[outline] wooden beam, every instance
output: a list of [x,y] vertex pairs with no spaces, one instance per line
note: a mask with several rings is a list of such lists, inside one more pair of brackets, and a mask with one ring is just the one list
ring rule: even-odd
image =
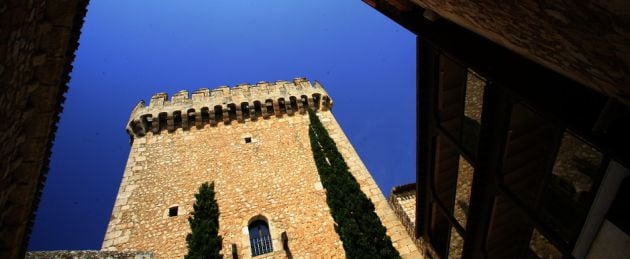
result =
[[426,230],[430,226],[427,217],[430,207],[430,198],[429,183],[431,180],[434,169],[435,143],[435,97],[438,81],[438,55],[429,45],[418,38],[416,43],[417,53],[417,88],[416,95],[417,133],[417,148],[416,191],[417,202],[416,209],[416,237],[427,237]]

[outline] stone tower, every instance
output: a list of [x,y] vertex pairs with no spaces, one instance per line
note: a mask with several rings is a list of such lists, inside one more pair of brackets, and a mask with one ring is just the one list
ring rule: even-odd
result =
[[318,81],[313,84],[301,77],[292,81],[262,82],[252,85],[242,84],[231,88],[201,89],[194,91],[191,99],[187,91],[179,91],[169,101],[165,93],[154,94],[148,106],[141,100],[133,110],[126,129],[132,140],[131,150],[103,244],[103,250],[124,251],[151,251],[161,258],[182,258],[187,252],[186,236],[190,231],[187,219],[195,200],[194,195],[203,182],[214,182],[217,200],[220,210],[220,234],[223,238],[223,253],[226,258],[235,257],[241,258],[262,257],[285,258],[289,255],[300,257],[344,257],[343,245],[334,229],[334,222],[326,202],[326,191],[322,188],[311,150],[309,140],[307,107],[314,109],[333,138],[364,193],[371,199],[392,241],[403,257],[412,258],[421,257],[417,249],[392,211],[379,189],[331,113],[333,102]]

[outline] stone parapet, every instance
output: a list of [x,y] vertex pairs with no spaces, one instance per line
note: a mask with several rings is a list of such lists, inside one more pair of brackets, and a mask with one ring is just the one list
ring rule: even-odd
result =
[[188,91],[184,90],[174,94],[169,102],[167,93],[158,93],[152,96],[148,106],[141,100],[133,110],[127,125],[127,131],[132,138],[142,137],[148,133],[158,134],[162,131],[174,132],[178,127],[187,130],[193,127],[201,128],[205,125],[215,126],[222,122],[227,125],[234,121],[241,123],[248,121],[255,121],[260,118],[267,119],[273,116],[280,117],[287,115],[291,116],[297,113],[304,114],[309,107],[315,110],[331,110],[333,103],[324,88],[316,81],[312,84],[304,78],[297,78],[290,82],[281,80],[274,83],[262,82],[253,85],[243,84],[232,87],[223,86],[212,89],[204,88],[193,91],[190,97]]

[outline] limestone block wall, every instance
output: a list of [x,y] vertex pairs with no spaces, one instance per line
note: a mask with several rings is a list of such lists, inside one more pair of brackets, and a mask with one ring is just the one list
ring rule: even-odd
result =
[[[214,181],[220,210],[220,234],[224,237],[223,254],[231,255],[231,244],[235,244],[240,258],[249,258],[251,254],[247,226],[252,217],[264,216],[270,225],[274,251],[283,249],[279,238],[282,232],[287,232],[291,254],[309,257],[342,257],[344,253],[342,245],[333,227],[334,223],[327,206],[325,192],[321,185],[312,156],[308,139],[308,117],[304,114],[240,124],[235,121],[228,125],[218,124],[215,128],[208,125],[201,129],[193,128],[188,131],[179,129],[172,133],[152,134],[134,140],[125,172],[103,245],[103,250],[139,250],[154,251],[158,258],[181,258],[186,252],[185,236],[190,231],[187,220],[198,188],[204,181]],[[178,206],[180,216],[168,217],[168,208]],[[245,143],[246,136],[252,139],[251,143]]]
[[[282,258],[288,256],[281,243],[281,233],[287,233],[290,253],[298,257],[331,258],[344,256],[343,246],[334,229],[334,223],[326,202],[326,195],[319,178],[311,150],[308,132],[309,119],[305,112],[307,107],[314,108],[335,141],[362,189],[374,202],[378,214],[397,248],[405,258],[419,258],[419,253],[388,205],[384,197],[331,113],[332,102],[319,83],[312,85],[307,81],[298,78],[293,84],[283,81],[257,87],[237,86],[240,90],[225,88],[196,90],[191,101],[185,91],[178,93],[168,103],[166,94],[155,94],[148,106],[141,103],[133,109],[128,129],[133,141],[128,161],[102,248],[108,251],[123,251],[130,250],[153,251],[159,259],[182,257],[187,251],[185,236],[190,231],[187,220],[195,200],[194,195],[203,182],[214,182],[220,210],[220,235],[224,238],[223,255],[231,255],[233,244],[239,258],[251,258],[248,225],[252,220],[262,218],[269,224],[274,252],[261,257]],[[169,208],[178,207],[178,216],[169,217]],[[246,98],[236,99],[244,88],[250,93]],[[259,99],[265,106],[255,106]],[[240,103],[241,110],[231,105]],[[220,91],[226,95],[212,94]],[[213,112],[206,108],[216,108]]]

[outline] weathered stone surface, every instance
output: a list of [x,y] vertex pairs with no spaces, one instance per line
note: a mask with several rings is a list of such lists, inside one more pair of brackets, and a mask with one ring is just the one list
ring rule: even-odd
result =
[[559,0],[547,1],[503,1],[481,0],[476,1],[458,0],[409,0],[420,6],[431,10],[445,18],[532,60],[607,95],[613,96],[630,103],[630,43],[630,5],[623,1],[563,1]]
[[[155,252],[158,258],[180,258],[187,252],[185,236],[190,231],[187,220],[195,200],[194,195],[203,182],[214,181],[217,200],[220,208],[220,234],[224,238],[223,255],[232,255],[231,244],[236,245],[239,258],[251,258],[248,225],[252,219],[262,216],[269,222],[274,252],[260,258],[283,258],[288,256],[281,243],[281,233],[286,232],[291,254],[296,257],[337,258],[344,256],[343,246],[334,228],[334,223],[326,202],[326,192],[322,187],[312,155],[308,133],[309,120],[303,109],[281,110],[281,101],[270,103],[269,108],[275,110],[274,115],[264,114],[247,119],[211,122],[212,118],[187,130],[181,125],[170,129],[157,126],[157,134],[137,126],[148,113],[157,116],[167,110],[166,119],[181,110],[193,115],[204,107],[218,105],[229,108],[231,102],[239,103],[257,100],[278,100],[283,97],[288,101],[293,92],[300,97],[302,92],[309,97],[305,101],[309,107],[320,107],[318,114],[335,141],[362,189],[375,204],[376,210],[391,237],[395,236],[394,245],[406,258],[419,258],[419,253],[388,205],[379,189],[329,110],[332,105],[323,89],[298,80],[292,84],[278,83],[264,91],[256,93],[250,89],[248,96],[228,88],[213,89],[214,95],[206,95],[210,90],[197,90],[190,101],[186,93],[177,94],[167,103],[165,94],[154,95],[149,106],[138,105],[133,110],[128,129],[134,140],[102,249],[114,251],[139,250]],[[168,208],[178,206],[178,216],[168,217]],[[319,94],[320,98],[309,98],[314,94]],[[301,84],[305,86],[297,91]]]
[[[0,258],[18,258],[24,254],[32,221],[33,212],[37,206],[41,189],[47,168],[51,145],[62,102],[75,51],[78,45],[78,39],[88,0],[39,1],[7,0],[0,3],[0,178]],[[63,27],[52,27],[50,20],[63,22]],[[50,10],[63,10],[63,12],[50,12]]]

